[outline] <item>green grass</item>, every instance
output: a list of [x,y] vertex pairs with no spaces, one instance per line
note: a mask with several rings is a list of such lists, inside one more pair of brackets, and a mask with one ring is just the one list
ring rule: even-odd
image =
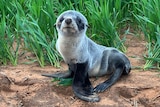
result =
[[[20,44],[19,38],[18,36],[18,32],[16,32],[16,29],[12,26],[17,26],[14,24],[16,15],[12,14],[14,13],[9,14],[9,12],[12,10],[10,9],[7,11],[4,10],[5,6],[7,7],[10,5],[3,1],[1,1],[0,4],[0,11],[1,9],[0,14],[0,47],[1,45],[0,52],[0,63],[6,65],[9,60],[13,65],[16,65],[17,64],[18,52]],[[15,41],[17,42],[14,42]]]
[[[88,34],[90,38],[96,41],[100,44],[107,46],[115,47],[125,52],[126,50],[124,45],[123,44],[123,40],[120,39],[117,30],[118,25],[119,21],[117,20],[123,20],[119,18],[118,18],[120,14],[118,14],[119,12],[117,8],[116,10],[116,7],[111,9],[110,6],[110,5],[114,3],[112,2],[108,0],[109,1],[102,1],[96,2],[94,1],[90,2],[86,2],[85,5],[86,9],[86,13],[84,13],[89,21],[90,28],[88,32],[90,33]],[[114,7],[116,4],[113,6]],[[93,35],[90,35],[91,34]]]
[[[144,57],[147,63],[144,65],[144,69],[151,68],[159,68],[160,64],[159,65],[160,49],[160,0],[67,0],[39,0],[41,1],[33,0],[1,0],[0,3],[0,58],[0,63],[6,65],[10,63],[14,65],[18,65],[18,58],[26,52],[32,52],[36,56],[34,61],[38,62],[40,66],[44,66],[48,64],[58,67],[62,59],[59,54],[55,49],[55,45],[57,37],[57,33],[54,25],[57,17],[64,11],[70,9],[74,9],[80,12],[85,15],[89,22],[89,28],[87,32],[88,37],[89,37],[98,43],[106,46],[115,47],[124,52],[126,51],[126,47],[124,45],[125,38],[120,38],[121,29],[131,29],[129,28],[138,29],[144,33],[147,43],[147,53]],[[21,53],[20,48],[22,51]]]
[[146,40],[148,44],[147,46],[148,52],[147,50],[147,55],[144,56],[146,61],[146,62],[143,68],[146,69],[151,68],[155,68],[155,66],[156,64],[158,69],[160,67],[159,63],[160,63],[160,31],[160,1],[158,0],[146,0],[138,1],[140,0],[135,0],[136,4],[135,7],[137,10],[138,11],[133,13],[133,14],[136,19],[136,20],[139,24],[139,28],[141,29],[145,36],[145,40]]

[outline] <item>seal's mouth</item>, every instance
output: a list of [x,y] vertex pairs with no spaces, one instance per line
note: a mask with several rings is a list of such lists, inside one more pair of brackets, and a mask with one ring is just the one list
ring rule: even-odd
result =
[[63,32],[68,33],[75,33],[76,31],[76,29],[72,27],[68,26],[64,27],[62,29]]
[[63,29],[75,29],[73,27],[67,26],[68,27],[63,27]]

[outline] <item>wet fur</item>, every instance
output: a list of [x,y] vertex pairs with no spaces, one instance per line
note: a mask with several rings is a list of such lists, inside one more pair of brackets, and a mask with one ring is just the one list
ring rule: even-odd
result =
[[[65,73],[51,74],[53,75],[47,74],[43,74],[45,75],[43,76],[64,78],[73,77],[73,84],[72,82],[73,91],[77,97],[78,97],[83,100],[92,102],[96,102],[100,100],[100,99],[96,93],[97,92],[102,92],[112,85],[119,79],[122,74],[129,74],[131,67],[130,62],[126,56],[123,53],[116,49],[111,47],[107,47],[100,45],[97,44],[90,39],[86,36],[86,32],[88,25],[87,19],[79,12],[73,10],[69,10],[64,12],[58,17],[58,18],[56,22],[56,26],[58,33],[58,39],[56,45],[56,47],[66,63],[67,63],[69,67],[69,71]],[[94,88],[93,88],[89,79],[89,77],[96,76],[94,77],[100,76],[107,75],[105,74],[109,74],[111,75],[109,79],[98,85]]]

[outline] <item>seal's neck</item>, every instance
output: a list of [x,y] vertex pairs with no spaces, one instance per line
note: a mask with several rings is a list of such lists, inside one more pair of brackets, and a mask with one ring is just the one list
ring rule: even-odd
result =
[[66,44],[64,45],[71,44],[78,44],[76,45],[80,44],[79,45],[85,40],[86,36],[85,34],[69,35],[65,35],[60,34],[58,35],[58,39],[61,43],[62,44]]
[[87,43],[87,37],[84,35],[79,36],[75,37],[76,36],[70,36],[66,37],[66,36],[59,35],[57,42],[57,48],[59,52],[65,61],[67,63],[71,63],[69,62],[76,63],[86,61]]

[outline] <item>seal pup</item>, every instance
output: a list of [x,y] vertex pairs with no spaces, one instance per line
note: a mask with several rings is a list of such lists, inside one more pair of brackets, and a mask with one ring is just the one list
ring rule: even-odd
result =
[[[129,74],[129,73],[131,69],[131,65],[129,59],[121,52],[115,48],[110,47],[106,47],[95,43],[91,39],[86,36],[86,31],[88,27],[88,22],[84,15],[77,11],[73,10],[69,10],[64,12],[57,18],[56,23],[56,28],[58,32],[58,38],[56,44],[56,48],[66,63],[68,64],[69,68],[68,72],[63,73],[49,74],[43,74],[43,76],[51,77],[66,78],[73,77],[73,79],[72,86],[74,94],[79,98],[86,101],[93,102],[98,102],[100,99],[98,95],[95,93],[105,91],[106,89],[112,85],[120,78],[122,74]],[[93,88],[89,79],[89,77],[91,77],[96,76],[94,77],[100,76],[107,75],[105,74],[110,74],[110,76],[107,80]]]

